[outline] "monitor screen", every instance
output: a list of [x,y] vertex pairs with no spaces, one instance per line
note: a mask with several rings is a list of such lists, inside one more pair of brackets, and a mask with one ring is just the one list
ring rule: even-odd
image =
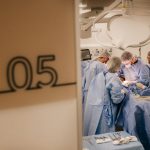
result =
[[81,60],[83,61],[87,60],[91,60],[91,56],[90,51],[89,49],[82,49],[81,52]]

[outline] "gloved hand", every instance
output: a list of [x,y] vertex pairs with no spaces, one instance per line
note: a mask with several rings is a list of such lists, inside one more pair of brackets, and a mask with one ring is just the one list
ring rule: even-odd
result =
[[135,81],[129,81],[125,80],[127,81],[123,81],[122,84],[127,87],[132,84],[137,82]]
[[136,86],[140,89],[145,89],[147,87],[145,86],[141,83],[136,83]]
[[122,84],[126,87],[130,86],[129,85],[129,82],[127,81],[123,81]]

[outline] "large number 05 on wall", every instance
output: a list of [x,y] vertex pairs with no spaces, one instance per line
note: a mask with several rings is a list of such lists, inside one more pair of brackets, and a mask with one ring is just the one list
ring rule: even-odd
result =
[[[58,83],[58,78],[59,76],[56,69],[52,67],[51,66],[51,61],[55,61],[55,55],[42,55],[37,57],[37,61],[36,66],[32,66],[30,60],[27,58],[22,56],[18,56],[14,57],[9,61],[7,66],[6,71],[7,76],[6,77],[6,81],[8,85],[8,88],[5,90],[1,90],[0,93],[1,94],[3,93],[14,92],[21,89],[28,90],[34,90],[42,88],[45,86],[53,87],[62,86],[72,85],[76,83],[74,82],[62,83]],[[47,81],[43,81],[41,80],[36,82],[36,85],[33,85],[33,77],[34,79],[33,73],[34,70],[36,70],[36,74],[34,73],[37,76],[48,74],[49,77]],[[24,81],[18,81],[22,83],[18,83],[16,76],[20,71],[16,69],[18,65],[19,65],[21,64],[24,70]],[[46,62],[49,62],[47,66]]]

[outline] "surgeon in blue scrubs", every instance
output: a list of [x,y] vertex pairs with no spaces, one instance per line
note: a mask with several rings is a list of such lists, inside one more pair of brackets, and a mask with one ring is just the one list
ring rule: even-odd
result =
[[86,68],[87,68],[90,62],[90,60],[85,60],[87,61],[81,61],[81,71],[82,79],[84,77]]
[[84,76],[82,78],[82,100],[83,108],[83,112],[84,114],[84,109],[85,107],[87,94],[89,86],[91,81],[95,76],[101,72],[103,72],[107,70],[106,65],[107,62],[110,58],[110,54],[107,49],[103,49],[101,50],[95,50],[94,54],[92,55],[94,55],[91,61],[89,62],[88,63],[84,69]]
[[141,59],[135,56],[133,56],[133,54],[127,51],[125,51],[121,56],[122,65],[120,70],[119,72],[119,76],[125,80],[124,83],[124,84],[128,86],[132,84],[138,83],[142,83],[143,85],[147,86],[149,82],[149,70],[146,66],[141,60]]
[[147,86],[145,86],[143,87],[142,85],[142,90],[139,90],[139,94],[143,96],[150,96],[150,50],[147,54],[148,65],[147,63],[146,66],[149,72],[149,83],[148,81]]
[[118,76],[117,72],[120,68],[121,62],[120,58],[116,57],[112,57],[108,63],[107,62],[107,67],[108,71],[103,73],[103,72],[100,73],[96,76],[94,78],[91,82],[89,88],[87,96],[87,101],[85,106],[84,119],[83,117],[84,121],[83,120],[84,127],[83,131],[84,131],[83,135],[86,136],[104,133],[110,132],[114,132],[115,130],[115,123],[118,115],[117,112],[119,104],[120,103],[124,100],[125,96],[125,92],[119,77]]

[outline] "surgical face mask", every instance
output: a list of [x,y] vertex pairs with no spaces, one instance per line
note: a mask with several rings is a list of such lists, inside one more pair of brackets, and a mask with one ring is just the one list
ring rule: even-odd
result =
[[131,60],[127,60],[123,62],[122,62],[125,66],[126,68],[130,68],[131,66]]
[[130,68],[131,66],[131,64],[129,64],[125,65],[126,68]]

